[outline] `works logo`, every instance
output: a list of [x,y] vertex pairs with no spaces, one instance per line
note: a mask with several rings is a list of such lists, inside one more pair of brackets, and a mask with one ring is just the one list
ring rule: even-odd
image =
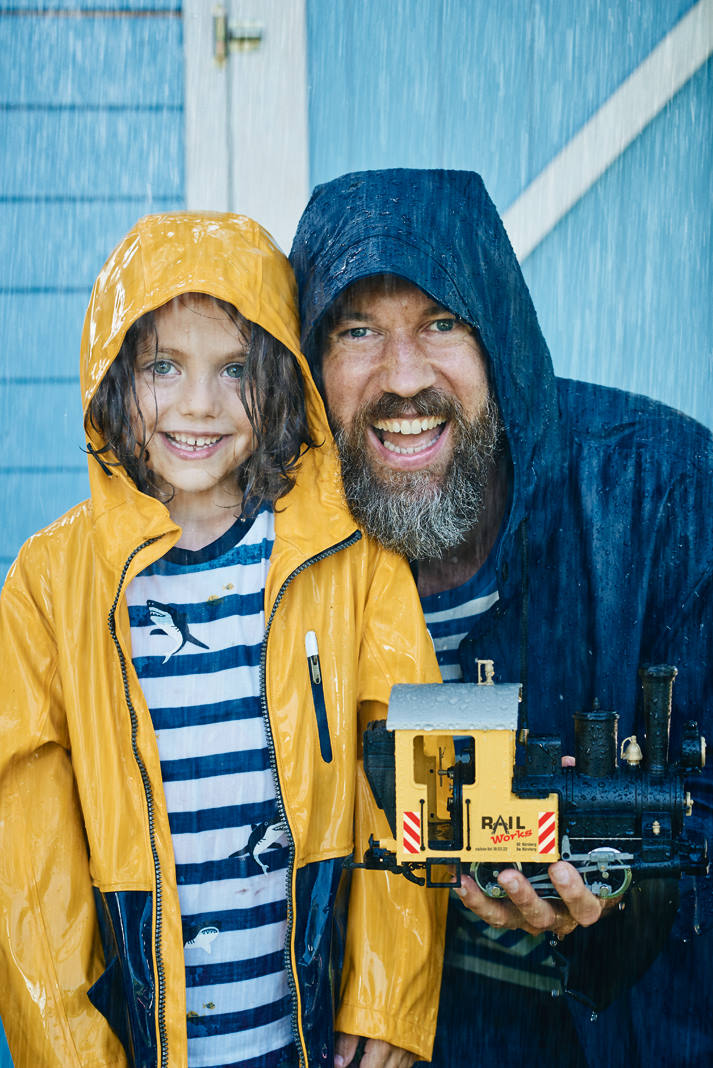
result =
[[481,829],[491,831],[491,839],[494,844],[498,844],[516,839],[532,837],[533,831],[522,823],[520,817],[505,817],[499,814],[497,817],[487,816],[481,816]]

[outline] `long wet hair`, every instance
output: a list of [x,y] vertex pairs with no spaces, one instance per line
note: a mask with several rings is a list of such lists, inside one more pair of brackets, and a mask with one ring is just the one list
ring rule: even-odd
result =
[[[228,302],[212,297],[216,305],[223,310],[247,343],[243,375],[235,382],[255,437],[255,447],[251,455],[235,469],[236,485],[242,493],[242,515],[254,515],[263,502],[274,503],[289,491],[295,480],[295,469],[302,454],[314,444],[308,426],[302,374],[294,356],[286,347],[260,326],[247,320]],[[103,467],[122,466],[140,490],[167,503],[174,495],[150,468],[150,442],[136,392],[135,370],[138,351],[152,336],[157,350],[158,339],[153,312],[148,312],[133,323],[127,332],[119,352],[100,384],[89,405],[89,421],[106,443],[101,449],[91,450]]]

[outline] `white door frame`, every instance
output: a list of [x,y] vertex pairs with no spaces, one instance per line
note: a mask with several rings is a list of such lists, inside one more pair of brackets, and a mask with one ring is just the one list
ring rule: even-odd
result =
[[[225,7],[213,6],[205,0],[183,0],[186,139],[186,200],[188,208],[238,212],[255,218],[270,231],[282,249],[288,252],[296,225],[309,197],[309,161],[307,112],[305,0],[229,0]],[[214,57],[214,18],[226,12],[231,33],[260,38],[256,46],[232,46],[221,64]]]

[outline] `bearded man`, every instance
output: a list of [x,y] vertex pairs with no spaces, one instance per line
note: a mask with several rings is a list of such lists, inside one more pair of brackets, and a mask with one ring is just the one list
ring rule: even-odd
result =
[[[497,212],[477,175],[465,172],[395,170],[347,175],[316,189],[300,223],[291,254],[298,281],[305,351],[324,395],[342,463],[345,496],[365,531],[410,559],[445,682],[476,681],[476,659],[493,659],[496,681],[521,682],[531,732],[561,736],[565,753],[573,751],[572,714],[594,704],[619,711],[621,737],[642,732],[638,669],[643,662],[678,665],[670,743],[675,752],[686,720],[695,719],[710,737],[713,684],[713,439],[703,427],[653,400],[556,376],[527,288]],[[498,876],[505,899],[487,899],[467,876],[451,902],[438,1034],[434,1054],[435,1064],[583,1066],[713,1063],[713,1032],[710,1013],[713,897],[708,879],[683,880],[674,932],[646,893],[605,904],[590,893],[575,868],[560,860],[548,870],[560,899],[540,899],[522,874],[509,868]],[[694,786],[694,825],[711,835],[711,779],[705,773]],[[338,1063],[350,1063],[354,1040],[343,1038]],[[593,1022],[592,1005],[609,1007]]]

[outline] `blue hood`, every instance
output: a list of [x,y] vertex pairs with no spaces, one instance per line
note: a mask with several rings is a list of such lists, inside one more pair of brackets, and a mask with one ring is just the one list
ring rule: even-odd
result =
[[522,273],[496,209],[477,173],[461,171],[394,169],[351,173],[316,188],[299,224],[290,256],[299,286],[303,349],[315,370],[314,335],[325,312],[345,288],[366,276],[387,273],[404,277],[474,327],[489,360],[491,378],[504,423],[513,462],[514,482],[512,524],[519,522],[535,481],[546,478],[546,468],[559,462],[558,400],[553,364]]

